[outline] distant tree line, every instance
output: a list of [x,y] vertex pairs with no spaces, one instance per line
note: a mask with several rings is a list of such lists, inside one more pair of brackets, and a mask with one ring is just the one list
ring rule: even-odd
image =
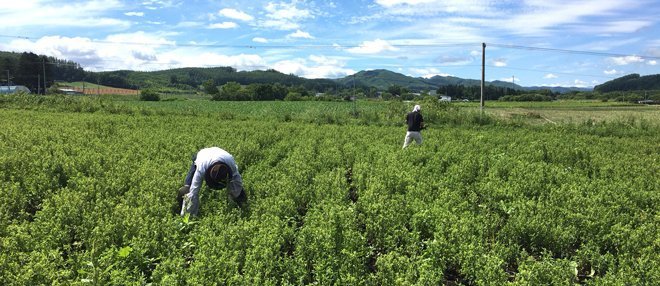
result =
[[242,85],[237,82],[228,82],[217,88],[213,82],[210,80],[203,84],[205,92],[211,94],[213,100],[230,101],[273,100],[300,100],[311,99],[316,95],[309,92],[308,89],[301,85],[293,86],[288,86],[278,83],[253,83],[246,85]]
[[54,82],[61,81],[71,82],[74,81],[83,81],[98,82],[98,75],[94,73],[84,71],[80,64],[72,61],[60,59],[52,57],[42,56],[29,52],[20,53],[0,52],[0,84],[5,85],[22,85],[28,87],[32,93],[44,93],[44,77],[46,87],[52,86]]
[[660,74],[641,76],[638,74],[631,74],[607,82],[600,85],[594,86],[594,91],[602,93],[617,91],[626,91],[649,90],[660,90]]
[[[559,94],[548,89],[530,90],[516,89],[491,85],[485,85],[484,90],[485,100],[519,101],[547,101],[556,99]],[[446,85],[437,89],[437,94],[450,96],[454,99],[458,99],[479,100],[481,97],[481,86]]]
[[636,91],[627,91],[597,92],[572,92],[559,95],[556,99],[566,99],[589,100],[614,101],[623,102],[636,102],[642,100],[647,100],[660,101],[660,90],[638,90]]

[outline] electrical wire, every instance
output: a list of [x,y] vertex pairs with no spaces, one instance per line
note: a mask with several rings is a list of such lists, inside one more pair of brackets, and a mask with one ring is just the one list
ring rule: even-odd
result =
[[660,57],[655,56],[643,55],[620,54],[614,53],[597,52],[591,51],[572,50],[566,49],[548,48],[525,46],[504,44],[486,43],[486,46],[491,46],[505,48],[517,49],[535,51],[544,51],[561,53],[568,54],[576,54],[596,56],[613,57],[628,57],[633,56],[648,59],[660,59]]
[[[510,44],[488,43],[465,43],[438,43],[416,44],[389,44],[393,47],[404,48],[429,48],[470,46],[481,47],[482,44],[493,47],[533,51],[548,52],[564,54],[574,54],[605,57],[629,57],[633,56],[645,59],[660,59],[660,57],[645,55],[636,55],[577,50],[536,47]],[[176,47],[217,48],[256,49],[262,49],[266,50],[275,49],[320,49],[329,48],[333,49],[342,48],[353,48],[360,47],[363,45],[347,44],[343,45],[331,44],[291,45],[242,45],[220,44],[188,44],[166,43],[124,42],[97,40],[90,40],[91,43],[113,45],[165,46]],[[511,67],[505,67],[485,65],[494,68],[498,68],[536,72],[546,72],[555,74],[559,74],[594,77],[611,79],[615,78],[609,76],[559,72],[534,69]],[[385,64],[383,66],[412,68],[431,67],[442,67],[446,68],[461,67],[467,67],[464,65],[459,66],[451,65],[407,65]],[[179,63],[167,62],[145,61],[140,66],[158,65],[169,66],[177,66]],[[33,40],[38,40],[38,38],[32,37],[0,34],[0,37]],[[269,68],[265,65],[241,65],[241,67],[252,68],[256,69]],[[45,63],[50,65],[69,66],[79,66],[81,65],[56,63]],[[217,67],[225,67],[218,65],[203,65],[202,67],[208,68]],[[124,62],[119,60],[104,59],[104,62]],[[98,66],[92,66],[95,68],[103,68]],[[467,65],[474,67],[479,65]]]
[[615,77],[600,75],[595,75],[587,74],[573,73],[561,72],[542,70],[535,69],[521,68],[505,66],[504,67],[500,66],[489,65],[485,65],[485,66],[495,68],[517,70],[536,72],[546,73],[559,74],[569,75],[580,76],[594,77],[612,79],[617,78]]

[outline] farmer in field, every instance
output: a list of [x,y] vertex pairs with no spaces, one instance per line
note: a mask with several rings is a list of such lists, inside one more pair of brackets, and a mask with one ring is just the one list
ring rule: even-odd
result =
[[242,207],[247,199],[245,192],[243,189],[242,178],[232,155],[223,149],[216,147],[202,149],[192,157],[193,162],[185,179],[184,185],[180,190],[177,198],[181,206],[180,213],[183,217],[186,213],[197,216],[199,209],[199,192],[202,185],[202,180],[206,181],[207,186],[212,189],[223,189],[227,187],[233,200]]
[[408,127],[404,142],[403,148],[405,148],[412,142],[413,138],[417,144],[421,144],[422,142],[421,130],[425,128],[424,126],[423,117],[421,113],[421,109],[420,105],[415,105],[412,111],[406,115],[406,120]]

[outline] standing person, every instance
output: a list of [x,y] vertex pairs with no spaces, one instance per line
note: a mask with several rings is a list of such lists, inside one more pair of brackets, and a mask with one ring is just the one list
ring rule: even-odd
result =
[[421,113],[421,105],[415,105],[412,112],[408,113],[406,117],[406,121],[408,127],[404,143],[403,148],[406,148],[411,142],[414,139],[418,145],[422,143],[421,131],[424,127],[423,117]]
[[222,189],[227,187],[233,200],[242,207],[247,199],[242,183],[242,178],[232,155],[223,149],[216,147],[202,149],[192,157],[193,162],[185,179],[185,184],[180,190],[177,198],[181,206],[180,215],[190,214],[196,216],[199,210],[199,193],[203,179],[211,189]]

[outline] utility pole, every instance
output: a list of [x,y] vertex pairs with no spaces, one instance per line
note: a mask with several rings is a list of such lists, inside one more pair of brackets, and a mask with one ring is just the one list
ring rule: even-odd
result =
[[43,59],[42,57],[42,63],[43,73],[44,77],[43,75],[44,81],[43,79],[44,83],[44,96],[46,93],[47,87],[46,78],[45,61],[45,55]]
[[481,87],[481,91],[480,108],[483,112],[484,106],[484,94],[485,74],[485,53],[486,43],[482,43],[482,66]]
[[515,83],[515,77],[516,76],[512,75],[512,85],[513,83],[512,90],[512,95],[515,95],[516,94]]
[[38,81],[37,88],[38,86],[37,93],[37,94],[41,94],[41,79],[40,74],[36,74],[38,75]]
[[353,105],[353,112],[354,116],[357,116],[356,100],[355,89],[355,72],[352,77],[353,77],[353,99],[352,97]]
[[6,70],[7,74],[7,88],[9,94],[10,91],[10,71],[8,70]]

